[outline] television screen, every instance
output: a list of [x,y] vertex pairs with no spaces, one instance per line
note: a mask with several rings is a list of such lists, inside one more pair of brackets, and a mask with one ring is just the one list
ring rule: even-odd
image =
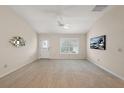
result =
[[106,36],[104,34],[103,36],[95,37],[90,39],[90,48],[93,49],[105,50],[106,48]]

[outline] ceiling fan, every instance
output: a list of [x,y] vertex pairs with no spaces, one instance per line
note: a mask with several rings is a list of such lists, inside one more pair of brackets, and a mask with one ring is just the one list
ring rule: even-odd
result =
[[58,26],[59,26],[65,29],[69,29],[70,28],[70,24],[66,24],[64,21],[63,17],[61,16],[57,16],[57,22]]

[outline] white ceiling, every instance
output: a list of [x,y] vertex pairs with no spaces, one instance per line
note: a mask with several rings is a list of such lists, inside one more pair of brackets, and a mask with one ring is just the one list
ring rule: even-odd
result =
[[[31,25],[34,30],[35,31],[39,33],[86,33],[99,18],[109,9],[110,9],[110,6],[107,7],[104,11],[98,12],[93,12],[92,9],[96,6],[92,5],[82,5],[78,6],[70,5],[65,6],[49,5],[42,5],[38,6],[9,6],[22,17]],[[70,26],[70,28],[69,29],[65,29],[62,27],[58,26],[57,22],[57,18],[58,16],[62,16],[65,24],[69,24]]]

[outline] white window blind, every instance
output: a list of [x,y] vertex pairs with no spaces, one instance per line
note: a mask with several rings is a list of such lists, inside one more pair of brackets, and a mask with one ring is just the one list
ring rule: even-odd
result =
[[78,54],[79,52],[79,38],[61,38],[60,41],[60,54]]

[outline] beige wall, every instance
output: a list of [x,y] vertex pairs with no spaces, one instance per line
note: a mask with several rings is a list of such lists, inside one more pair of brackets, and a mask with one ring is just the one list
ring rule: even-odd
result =
[[[104,68],[105,68],[115,74],[124,79],[124,6],[115,6],[115,7],[105,14],[102,18],[98,20],[91,30],[89,32],[87,35],[87,55],[88,59]],[[93,37],[99,36],[101,35],[106,35],[107,37],[107,48],[104,52],[104,50],[100,50],[90,49],[89,46],[89,39]]]
[[[86,37],[85,36],[87,35],[83,34],[40,34],[39,36],[39,40],[41,40],[48,39],[50,43],[50,57],[48,58],[53,59],[85,59],[86,55]],[[67,54],[69,55],[61,54],[60,53],[60,38],[79,38],[80,42],[80,50],[79,54],[69,54],[71,55]]]
[[[18,16],[10,9],[6,6],[0,6],[0,77],[1,77],[21,67],[27,64],[32,62],[33,61],[37,58],[37,37],[36,33],[34,33],[28,24],[24,22],[25,21]],[[18,48],[13,47],[8,41],[14,36],[19,36],[23,37],[26,41],[26,46]],[[4,69],[5,64],[9,67],[5,68]]]

